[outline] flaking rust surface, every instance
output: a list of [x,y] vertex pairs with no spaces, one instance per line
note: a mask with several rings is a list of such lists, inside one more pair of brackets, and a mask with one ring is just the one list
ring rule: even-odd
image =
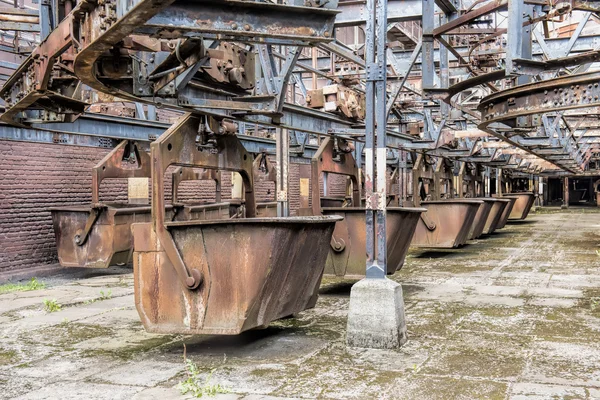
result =
[[[238,336],[185,336],[148,334],[142,329],[134,306],[131,274],[109,269],[101,276],[88,270],[77,275],[79,279],[68,279],[68,274],[52,280],[46,290],[0,294],[0,398],[174,398],[181,397],[174,386],[183,379],[183,343],[187,348],[187,356],[200,366],[203,380],[213,370],[209,385],[219,384],[231,393],[217,395],[215,399],[238,399],[258,394],[286,398],[494,399],[517,398],[600,398],[600,214],[593,209],[562,211],[554,209],[530,214],[525,221],[510,222],[496,234],[473,241],[463,248],[448,250],[412,249],[402,270],[391,278],[403,284],[410,342],[396,352],[345,348],[344,335],[351,282],[325,278],[316,307],[291,318],[276,322],[266,329],[250,331]],[[63,306],[61,311],[48,314],[41,309],[44,298],[56,298]],[[110,290],[111,298],[100,300],[100,290]]]

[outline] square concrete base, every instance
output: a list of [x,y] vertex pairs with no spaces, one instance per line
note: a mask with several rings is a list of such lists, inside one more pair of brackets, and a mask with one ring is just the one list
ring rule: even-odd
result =
[[350,303],[347,326],[347,345],[351,347],[390,349],[401,347],[407,341],[406,326],[405,322],[403,296],[401,285],[386,278],[384,279],[363,279],[352,286],[350,297]]

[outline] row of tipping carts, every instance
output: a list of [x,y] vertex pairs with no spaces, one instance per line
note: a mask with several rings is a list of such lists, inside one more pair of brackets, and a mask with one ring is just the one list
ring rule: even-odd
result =
[[[60,265],[67,267],[103,268],[129,262],[133,257],[135,304],[146,330],[159,333],[204,334],[237,334],[249,329],[268,325],[272,321],[314,307],[323,275],[356,279],[364,277],[366,261],[366,237],[365,208],[361,204],[359,170],[351,153],[340,151],[333,138],[324,138],[310,165],[310,207],[301,208],[296,217],[277,217],[276,202],[255,202],[254,183],[263,180],[275,180],[275,169],[264,154],[254,157],[246,151],[236,135],[198,135],[202,121],[187,114],[151,145],[150,153],[141,150],[135,142],[125,140],[92,169],[92,205],[51,208]],[[533,193],[513,193],[491,198],[446,199],[420,202],[419,207],[388,207],[387,212],[387,273],[391,275],[402,268],[409,247],[452,248],[464,245],[468,240],[491,234],[504,227],[508,219],[525,219],[534,202]],[[112,178],[151,178],[151,204],[109,203],[99,201],[100,182]],[[180,183],[187,180],[213,180],[216,184],[216,202],[208,204],[181,203],[178,194]],[[321,197],[320,178],[325,173],[346,175],[352,183],[351,198]],[[223,171],[239,172],[243,180],[244,200],[221,201],[221,175]],[[166,183],[170,180],[171,203],[167,204],[165,197]]]

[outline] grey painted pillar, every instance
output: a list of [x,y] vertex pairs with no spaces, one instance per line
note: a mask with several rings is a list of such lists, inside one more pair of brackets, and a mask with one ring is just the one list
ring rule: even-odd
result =
[[386,278],[387,270],[386,217],[386,116],[386,64],[387,0],[367,0],[366,10],[367,14],[365,51],[367,80],[366,84],[365,155],[366,237],[366,278],[355,284],[351,291],[347,327],[347,345],[353,347],[378,348],[397,348],[407,341],[402,289],[399,284]]
[[277,128],[276,135],[276,185],[277,207],[277,217],[285,217],[289,216],[288,188],[289,168],[289,137],[288,130],[284,128]]

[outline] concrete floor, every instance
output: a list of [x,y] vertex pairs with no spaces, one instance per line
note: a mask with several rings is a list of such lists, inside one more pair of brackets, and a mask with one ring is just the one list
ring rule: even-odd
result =
[[[205,386],[213,389],[217,384],[230,393],[217,395],[215,399],[325,398],[464,399],[486,398],[501,399],[600,398],[600,214],[590,209],[546,212],[530,215],[526,221],[510,224],[499,233],[454,251],[412,251],[403,270],[392,278],[403,283],[410,342],[397,352],[345,348],[344,335],[351,282],[325,282],[316,308],[303,313],[297,318],[277,322],[265,330],[248,332],[236,337],[191,337],[145,334],[133,304],[132,275],[121,270],[95,276],[74,280],[54,279],[49,289],[0,295],[0,397],[27,399],[58,398],[112,399],[125,398],[166,400],[180,397],[175,385],[185,378],[183,349],[186,344],[188,358],[196,363],[207,380]],[[42,310],[42,300],[56,297],[63,310],[49,314]],[[99,292],[111,289],[111,298],[102,300]]]

